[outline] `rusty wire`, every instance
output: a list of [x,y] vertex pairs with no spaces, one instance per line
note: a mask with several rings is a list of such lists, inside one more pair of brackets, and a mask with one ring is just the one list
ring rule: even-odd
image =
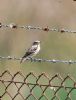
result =
[[[27,62],[25,61],[37,62],[41,62],[39,63],[43,62],[54,63],[58,63],[71,64],[76,64],[76,60],[70,60],[72,59],[68,60],[64,60],[54,59],[48,59],[36,58],[28,58],[24,61]],[[21,60],[23,58],[19,58],[14,56],[13,57],[11,56],[3,57],[5,56],[0,56],[0,61],[7,60]]]
[[76,30],[65,29],[65,28],[60,29],[58,28],[59,29],[55,28],[50,28],[49,26],[43,27],[36,26],[26,25],[18,25],[14,23],[6,24],[2,24],[0,21],[0,28],[5,28],[16,29],[20,29],[18,28],[22,29],[35,30],[40,30],[48,32],[51,31],[63,33],[76,33]]
[[[12,75],[9,71],[5,70],[7,71],[2,72],[0,75],[0,100],[6,100],[7,97],[7,100],[74,100],[71,94],[76,94],[76,91],[75,93],[74,92],[72,92],[76,90],[76,81],[69,75],[67,75],[67,76],[63,78],[61,75],[57,74],[51,77],[47,75],[44,73],[42,73],[39,75],[38,76],[36,75],[32,72],[31,72],[26,75],[24,75],[20,72],[16,72],[16,73]],[[62,93],[62,94],[58,91],[63,90],[61,91]],[[63,94],[65,94],[66,93],[65,97]],[[61,99],[61,97],[63,98],[65,99]],[[67,82],[68,80],[69,84]]]

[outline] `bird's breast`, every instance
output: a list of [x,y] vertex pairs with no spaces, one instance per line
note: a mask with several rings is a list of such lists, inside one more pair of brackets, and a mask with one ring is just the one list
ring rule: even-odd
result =
[[36,51],[35,54],[37,54],[40,50],[40,46],[38,46]]

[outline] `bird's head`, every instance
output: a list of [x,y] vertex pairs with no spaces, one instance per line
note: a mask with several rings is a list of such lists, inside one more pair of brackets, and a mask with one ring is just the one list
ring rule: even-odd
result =
[[33,42],[33,45],[37,45],[41,43],[39,42],[41,41],[37,40]]

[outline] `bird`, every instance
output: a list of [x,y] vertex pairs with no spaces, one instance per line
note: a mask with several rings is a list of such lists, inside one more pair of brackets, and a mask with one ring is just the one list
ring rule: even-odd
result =
[[33,42],[32,45],[26,52],[22,58],[20,62],[20,63],[24,62],[27,58],[31,58],[37,54],[39,53],[40,49],[40,42],[41,41],[37,40]]

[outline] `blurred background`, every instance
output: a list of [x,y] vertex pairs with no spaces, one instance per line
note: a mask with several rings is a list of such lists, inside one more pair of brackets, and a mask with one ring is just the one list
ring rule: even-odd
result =
[[[27,25],[44,27],[48,26],[54,28],[64,28],[74,30],[76,29],[76,2],[75,2],[72,0],[0,0],[0,22],[2,22],[4,24],[17,23],[15,24],[22,25]],[[25,49],[29,48],[32,42],[36,40],[40,40],[41,42],[41,49],[40,53],[35,57],[38,58],[51,59],[68,60],[75,60],[76,58],[76,34],[74,34],[66,33],[62,34],[58,32],[45,32],[38,30],[33,30],[17,29],[1,28],[0,31],[0,55],[3,56],[12,56],[21,57],[24,55],[25,51]],[[20,62],[18,61],[13,61],[4,60],[0,61],[0,73],[4,71],[4,70],[8,70],[12,73],[14,73],[18,71],[20,71],[25,74],[29,73],[31,71],[37,74],[44,72],[48,74],[49,75],[58,73],[64,76],[68,74],[73,75],[71,76],[76,77],[76,65],[74,64],[71,65],[59,63],[54,63],[54,64],[46,62],[45,63],[33,62],[26,61],[25,63],[20,64]]]
[[[48,26],[52,28],[59,28],[59,29],[63,28],[71,30],[76,30],[76,2],[75,2],[72,0],[0,0],[0,22],[4,24],[16,23],[18,25],[27,25],[44,27]],[[74,34],[66,33],[62,34],[58,32],[44,32],[40,30],[33,30],[19,29],[1,28],[0,29],[0,56],[12,56],[21,57],[24,55],[25,51],[25,49],[29,48],[33,41],[38,40],[42,41],[41,42],[41,49],[40,53],[35,57],[37,58],[51,59],[68,60],[76,60],[76,34]],[[49,75],[54,75],[57,73],[61,74],[62,77],[64,77],[68,75],[68,74],[73,77],[76,78],[76,64],[68,65],[70,64],[54,63],[54,64],[46,62],[38,63],[40,62],[33,62],[27,61],[21,64],[20,63],[19,61],[7,60],[4,60],[0,61],[0,73],[1,73],[5,70],[9,70],[11,74],[18,72],[16,71],[20,71],[25,75],[31,71],[38,75],[39,74],[43,72],[44,72]],[[74,100],[76,99],[76,97],[73,99]],[[32,100],[34,99],[30,99],[28,100]],[[60,99],[63,100],[65,99]]]

